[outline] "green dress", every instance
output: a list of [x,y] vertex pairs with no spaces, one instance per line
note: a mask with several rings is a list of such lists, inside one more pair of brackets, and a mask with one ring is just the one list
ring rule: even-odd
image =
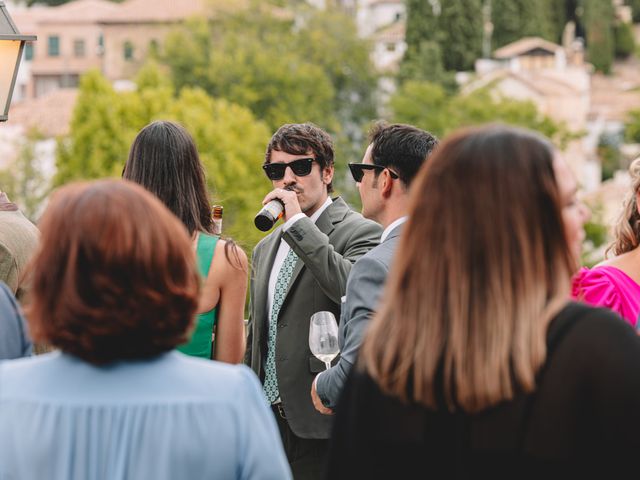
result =
[[[207,312],[203,313],[197,315],[195,324],[190,341],[177,347],[178,350],[188,355],[210,359],[212,356],[212,338],[213,330],[216,324],[217,316],[217,306]],[[198,269],[204,281],[207,278],[215,249],[218,240],[217,236],[207,234],[200,232],[198,238],[196,252]]]

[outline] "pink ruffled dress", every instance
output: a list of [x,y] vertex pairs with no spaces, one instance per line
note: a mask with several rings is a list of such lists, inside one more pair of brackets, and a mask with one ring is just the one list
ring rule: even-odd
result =
[[640,286],[625,273],[619,269],[611,266],[602,266],[591,269],[584,267],[580,269],[573,279],[572,294],[573,298],[579,301],[583,301],[591,305],[609,308],[617,313],[633,326],[635,327],[640,313]]

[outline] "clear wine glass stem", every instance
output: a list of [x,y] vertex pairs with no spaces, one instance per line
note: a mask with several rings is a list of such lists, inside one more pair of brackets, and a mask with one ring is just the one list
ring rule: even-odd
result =
[[325,362],[326,369],[330,369],[331,367],[331,362]]

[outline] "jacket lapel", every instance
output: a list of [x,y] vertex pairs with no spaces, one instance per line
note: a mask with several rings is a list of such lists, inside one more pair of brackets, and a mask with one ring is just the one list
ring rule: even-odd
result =
[[[315,223],[316,227],[323,233],[328,236],[335,230],[334,224],[343,220],[349,207],[346,204],[340,197],[336,197],[320,216]],[[288,285],[287,296],[304,267],[304,262],[299,258],[298,258]],[[286,302],[286,296],[284,301]]]
[[255,266],[254,271],[262,272],[260,276],[255,278],[256,300],[256,306],[260,306],[260,320],[257,324],[261,326],[268,325],[269,312],[268,311],[268,288],[271,271],[271,267],[273,264],[280,244],[281,236],[281,231],[276,230],[265,241],[264,252],[260,260],[260,265]]

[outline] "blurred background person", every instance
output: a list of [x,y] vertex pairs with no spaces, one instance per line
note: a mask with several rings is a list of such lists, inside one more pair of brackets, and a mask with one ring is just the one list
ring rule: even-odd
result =
[[414,182],[407,221],[384,299],[366,335],[357,367],[353,369],[336,412],[327,478],[410,478],[413,471],[439,478],[618,478],[621,469],[632,466],[640,444],[640,376],[636,373],[640,358],[640,337],[611,311],[570,302],[571,275],[575,272],[586,210],[576,199],[576,181],[545,139],[528,131],[496,125],[455,133],[441,144]]
[[37,246],[39,234],[37,227],[28,220],[20,211],[17,205],[9,200],[5,192],[0,191],[0,281],[5,282],[19,301],[25,301],[26,286],[23,271]]
[[26,331],[26,325],[20,308],[10,289],[4,283],[0,281],[0,360],[7,359],[14,359],[32,354],[32,343]]
[[32,299],[27,316],[33,337],[56,347],[61,351],[0,363],[0,478],[89,480],[207,478],[254,479],[291,477],[275,422],[267,407],[257,378],[247,367],[195,359],[172,350],[185,341],[198,304],[199,280],[190,240],[182,224],[153,195],[129,181],[105,180],[68,185],[54,194],[41,222],[42,243],[32,262]]
[[593,305],[606,307],[615,311],[633,326],[637,326],[638,317],[640,313],[640,247],[640,200],[640,157],[632,162],[629,169],[631,180],[631,188],[624,201],[623,209],[615,228],[615,239],[607,250],[607,254],[612,251],[615,257],[604,260],[591,269],[583,267],[574,278],[573,287],[573,294],[575,298]]
[[[205,181],[205,173],[192,137],[182,126],[170,121],[155,121],[142,129],[132,144],[123,174],[123,178],[136,182],[157,196],[183,222],[191,236],[197,258],[197,264],[203,281],[196,325],[188,343],[177,348],[182,352],[190,355],[233,363],[241,363],[245,349],[244,316],[248,278],[247,255],[230,239],[221,239],[213,233],[214,226]],[[212,339],[215,328],[215,343]]]

